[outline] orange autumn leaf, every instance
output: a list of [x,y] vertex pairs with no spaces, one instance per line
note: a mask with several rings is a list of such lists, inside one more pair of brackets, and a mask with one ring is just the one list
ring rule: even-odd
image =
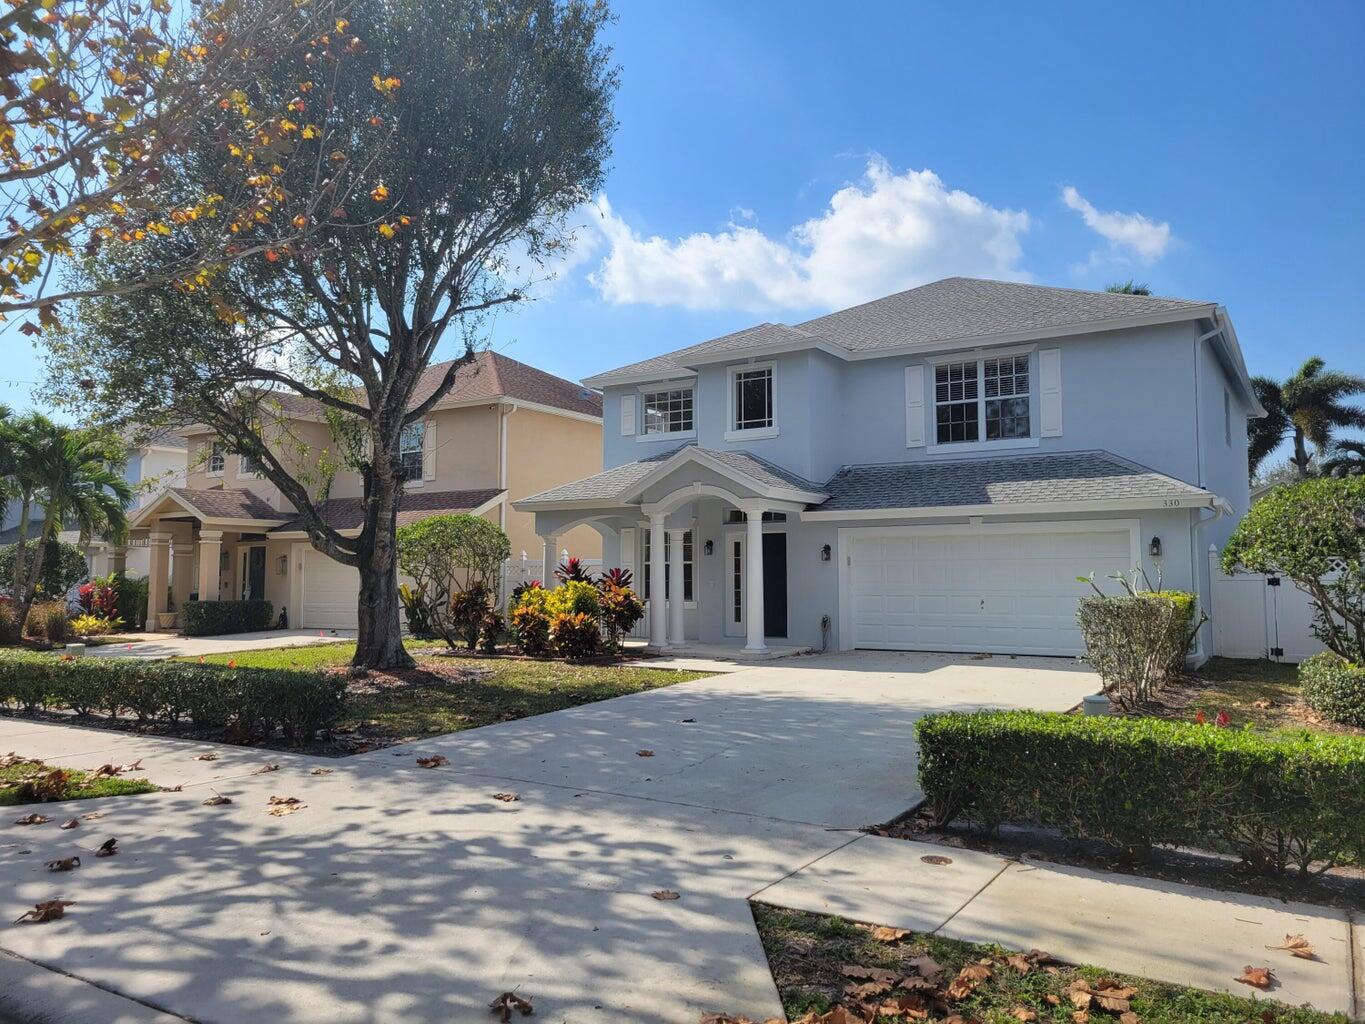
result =
[[388,198],[390,193],[386,186],[381,183],[374,188],[370,194],[372,199],[377,202],[382,202]]

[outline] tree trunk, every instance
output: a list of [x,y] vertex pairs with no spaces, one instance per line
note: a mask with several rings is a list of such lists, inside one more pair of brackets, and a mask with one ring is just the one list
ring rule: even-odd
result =
[[362,534],[358,615],[359,636],[352,665],[374,669],[407,668],[416,664],[403,645],[400,619],[401,603],[397,588],[396,521],[398,502],[402,492],[402,482],[390,474],[374,473],[371,485],[371,518],[365,529],[369,542]]
[[1294,455],[1292,460],[1297,469],[1300,480],[1309,478],[1308,468],[1310,463],[1310,458],[1306,450],[1304,433],[1296,427],[1294,431]]
[[23,637],[25,624],[34,600],[37,585],[41,575],[47,543],[50,535],[51,518],[50,516],[44,523],[44,527],[35,543],[35,551],[19,600],[16,622],[19,638]]

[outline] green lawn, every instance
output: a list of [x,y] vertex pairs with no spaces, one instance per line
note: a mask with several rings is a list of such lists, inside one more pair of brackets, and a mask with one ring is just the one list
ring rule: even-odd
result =
[[[842,971],[847,966],[888,970],[904,975],[917,973],[910,960],[927,954],[943,968],[941,989],[964,967],[988,959],[990,976],[965,998],[948,1000],[949,1012],[980,1024],[1018,1024],[1021,1019],[1051,1024],[1072,1024],[1074,1007],[1068,996],[1067,987],[1082,978],[1093,986],[1104,978],[1136,989],[1130,1009],[1143,1024],[1326,1024],[1349,1024],[1346,1016],[1286,1007],[1263,999],[1254,1000],[1128,977],[1093,967],[1035,965],[1022,975],[1004,959],[1010,952],[994,945],[978,945],[912,933],[894,942],[879,941],[868,929],[839,918],[793,911],[755,903],[752,910],[787,1017],[793,1021],[808,1013],[823,1014],[844,999],[845,986],[856,983]],[[1118,1024],[1118,1014],[1090,1010],[1091,1024]],[[930,1010],[928,1020],[942,1020],[949,1014]],[[891,1024],[907,1018],[884,1016],[877,1019]],[[1274,962],[1252,956],[1256,964]]]
[[88,772],[66,768],[67,776],[51,793],[40,797],[22,791],[25,780],[51,773],[56,767],[35,761],[20,761],[0,768],[0,806],[39,803],[46,799],[55,800],[83,799],[135,794],[157,791],[158,787],[145,780],[120,777],[103,777],[91,780]]
[[[368,738],[389,740],[460,731],[494,723],[523,718],[704,677],[707,673],[645,668],[565,664],[561,662],[451,657],[422,657],[423,649],[432,650],[432,645],[408,643],[419,660],[419,672],[404,674],[401,685],[392,685],[392,678],[381,674],[352,682],[348,717],[341,725],[342,731],[355,731]],[[321,668],[346,666],[354,652],[353,642],[214,655],[204,660],[214,663],[234,662],[240,667]],[[464,669],[487,675],[455,680],[440,673]]]

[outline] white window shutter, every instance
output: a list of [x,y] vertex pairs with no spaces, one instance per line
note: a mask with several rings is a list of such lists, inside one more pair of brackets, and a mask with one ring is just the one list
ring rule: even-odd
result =
[[633,392],[621,395],[621,433],[624,436],[636,434],[635,420],[636,416],[636,398]]
[[1041,437],[1062,436],[1061,350],[1057,348],[1039,350],[1040,403],[1039,420]]
[[423,480],[435,480],[437,473],[437,429],[435,419],[427,419],[425,423],[423,442]]
[[906,427],[906,447],[923,447],[926,443],[925,436],[924,365],[909,365],[905,369],[906,398],[905,403]]
[[[619,540],[620,548],[618,560],[619,567],[634,574],[636,532],[635,528],[622,528],[619,532]],[[633,583],[632,588],[638,592],[639,583]]]

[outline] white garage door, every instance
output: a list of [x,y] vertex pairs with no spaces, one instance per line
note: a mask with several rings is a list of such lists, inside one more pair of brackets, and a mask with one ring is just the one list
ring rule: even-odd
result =
[[1067,530],[1059,523],[1057,532],[921,532],[853,534],[849,544],[849,613],[853,646],[867,648],[1073,655],[1084,653],[1075,619],[1077,599],[1091,590],[1076,578],[1093,572],[1098,583],[1111,573],[1131,569],[1131,538],[1128,528],[1098,531]]
[[303,557],[301,618],[299,624],[301,628],[356,629],[358,625],[358,603],[359,577],[356,569],[342,564],[311,547],[306,549]]

